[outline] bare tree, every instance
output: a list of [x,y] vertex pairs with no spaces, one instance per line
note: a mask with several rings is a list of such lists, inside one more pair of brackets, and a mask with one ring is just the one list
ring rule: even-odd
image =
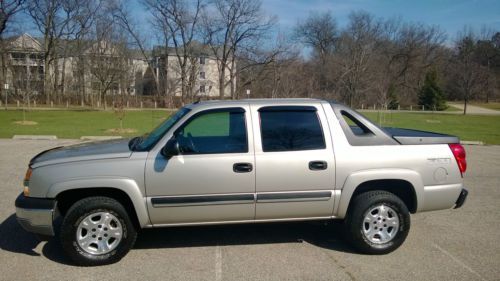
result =
[[455,49],[453,69],[453,77],[456,82],[456,86],[461,95],[464,105],[464,109],[463,114],[466,114],[467,110],[467,105],[471,98],[478,93],[478,90],[483,86],[487,79],[484,69],[475,59],[477,48],[477,43],[475,36],[471,30],[465,29],[464,33],[460,33],[455,44]]
[[495,32],[489,28],[483,27],[481,31],[478,39],[476,45],[476,49],[475,53],[476,61],[480,64],[485,68],[486,75],[483,87],[485,101],[487,104],[490,100],[490,96],[494,95],[497,82],[496,81],[499,73],[500,67],[500,46],[497,45],[500,43],[500,32]]
[[317,70],[312,73],[318,81],[319,88],[320,92],[327,92],[331,91],[333,79],[329,64],[339,42],[339,34],[336,21],[331,12],[331,11],[320,13],[311,13],[304,22],[299,22],[296,26],[294,32],[294,39],[313,49],[312,50],[312,58],[317,61]]
[[[60,78],[55,80],[60,82],[57,86],[55,94],[66,95],[66,73],[67,61],[70,57],[76,59],[75,66],[77,68],[84,64],[82,57],[83,52],[90,46],[89,40],[85,40],[90,36],[91,29],[95,22],[97,11],[102,7],[100,2],[96,0],[72,0],[63,2],[62,7],[62,11],[67,15],[68,21],[64,27],[64,31],[61,35],[61,39],[58,48],[59,53],[57,57],[61,64]],[[76,79],[82,86],[84,83],[83,70]],[[84,87],[79,87],[82,104],[84,99]]]
[[0,3],[0,38],[3,37],[4,32],[7,28],[10,21],[14,15],[20,11],[23,7],[25,0],[2,0]]
[[22,10],[23,6],[25,0],[2,0],[0,3],[0,65],[1,69],[0,82],[0,94],[3,94],[3,85],[6,80],[7,66],[8,65],[6,55],[6,48],[4,40],[4,34],[7,29],[10,22],[15,15],[17,13]]
[[336,59],[340,70],[339,84],[342,88],[343,99],[352,107],[358,102],[362,95],[371,90],[373,86],[371,83],[374,79],[373,74],[376,73],[369,68],[374,65],[373,61],[379,43],[378,38],[381,28],[380,22],[376,20],[373,16],[365,12],[355,12],[350,14],[348,25],[342,33],[340,40],[338,55]]
[[113,102],[115,94],[121,94],[120,87],[120,81],[123,81],[123,77],[126,73],[129,66],[129,60],[126,55],[126,41],[123,37],[121,32],[117,28],[106,16],[110,16],[105,11],[98,21],[96,27],[96,32],[95,43],[86,52],[87,62],[87,66],[93,78],[92,85],[92,90],[98,92],[98,98],[105,108],[107,107],[107,101],[106,97],[110,91],[113,95]]
[[80,1],[76,0],[26,0],[26,9],[31,17],[36,26],[43,37],[44,51],[44,93],[46,98],[46,102],[49,103],[51,99],[51,92],[57,90],[58,68],[53,66],[58,56],[57,51],[58,45],[64,37],[68,35],[72,30],[69,26],[76,18],[81,16]]
[[372,69],[375,73],[374,86],[378,103],[386,107],[390,101],[389,95],[396,95],[396,92],[405,93],[405,96],[411,95],[414,100],[418,90],[419,90],[425,74],[431,66],[435,66],[441,63],[445,57],[441,44],[444,42],[444,34],[436,27],[432,26],[428,27],[421,24],[404,24],[398,19],[390,19],[381,23],[381,34],[377,39],[378,41],[377,56],[373,62],[375,64]]
[[[130,35],[131,43],[130,45],[138,49],[143,59],[147,64],[149,69],[148,73],[152,75],[154,82],[154,92],[157,97],[163,92],[164,96],[168,99],[168,88],[165,81],[161,81],[159,76],[154,69],[158,66],[154,60],[154,52],[151,52],[147,44],[149,41],[146,34],[141,31],[139,24],[135,21],[131,15],[127,5],[126,5],[121,1],[115,1],[114,4],[113,15],[116,21],[122,28],[125,31]],[[153,19],[153,26],[159,30],[163,35],[168,30],[162,22],[158,22]],[[167,80],[166,77],[167,69],[165,68],[162,76]],[[165,42],[164,48],[166,50],[168,46],[168,42]],[[169,38],[165,34],[165,38]],[[156,27],[161,26],[161,29]]]
[[[261,2],[258,0],[214,0],[214,9],[206,11],[208,14],[203,17],[204,21],[205,42],[210,45],[213,54],[216,58],[218,62],[219,74],[219,91],[221,99],[225,97],[225,89],[228,82],[230,86],[230,94],[232,98],[236,98],[236,90],[235,83],[238,70],[236,61],[240,51],[244,51],[244,46],[248,44],[252,44],[260,38],[263,38],[274,24],[275,20],[273,17],[266,17],[261,8]],[[227,79],[227,70],[229,73],[229,79]]]
[[[173,45],[177,62],[174,66],[177,66],[181,82],[181,102],[184,103],[186,97],[192,97],[193,93],[194,81],[196,78],[196,60],[194,60],[196,46],[195,42],[200,15],[202,8],[202,0],[196,0],[192,6],[189,1],[183,0],[166,0],[162,1],[150,0],[143,0],[144,5],[153,16],[158,25],[166,29],[164,33],[166,42],[171,41]],[[168,59],[168,50],[165,50],[165,55]]]
[[294,37],[300,42],[313,49],[313,56],[318,56],[322,63],[326,63],[327,58],[333,54],[339,38],[338,30],[336,21],[333,16],[331,11],[320,13],[311,13],[306,20],[297,24],[294,31]]

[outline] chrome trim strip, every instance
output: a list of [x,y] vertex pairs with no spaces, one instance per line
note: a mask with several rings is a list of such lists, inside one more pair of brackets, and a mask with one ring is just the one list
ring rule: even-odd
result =
[[19,223],[25,230],[29,232],[36,233],[44,235],[53,236],[54,234],[53,224],[54,210],[52,209],[28,209],[16,207],[16,218]]

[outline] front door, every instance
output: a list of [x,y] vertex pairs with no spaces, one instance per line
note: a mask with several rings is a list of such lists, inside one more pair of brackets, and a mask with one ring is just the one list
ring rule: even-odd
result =
[[253,220],[255,215],[255,169],[253,143],[251,135],[250,119],[249,106],[206,110],[194,114],[182,125],[177,129],[173,135],[179,146],[180,154],[168,159],[161,155],[160,151],[150,152],[146,166],[146,184],[148,207],[151,221],[154,225],[188,223],[198,223],[245,220]]

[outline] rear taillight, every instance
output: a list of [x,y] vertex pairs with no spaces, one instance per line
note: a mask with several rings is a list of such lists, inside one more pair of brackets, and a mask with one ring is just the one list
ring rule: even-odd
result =
[[467,168],[466,155],[466,154],[465,150],[462,145],[458,144],[449,144],[449,146],[455,158],[458,165],[460,171],[462,175],[462,178]]

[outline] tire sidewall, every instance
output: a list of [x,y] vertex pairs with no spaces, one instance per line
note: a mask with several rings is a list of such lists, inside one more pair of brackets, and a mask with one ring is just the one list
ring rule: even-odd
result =
[[[410,226],[410,214],[405,204],[396,196],[390,193],[378,191],[362,194],[355,199],[352,212],[348,216],[346,221],[348,224],[349,239],[354,246],[363,253],[370,254],[385,254],[393,251],[399,247],[405,240],[409,232]],[[384,205],[391,208],[395,211],[399,221],[398,231],[395,236],[391,241],[381,244],[374,243],[368,240],[363,232],[364,218],[366,213],[371,209],[380,205]]]
[[[388,202],[384,200],[378,200],[380,201],[369,205],[368,207],[363,210],[361,220],[359,224],[359,233],[360,237],[364,240],[364,242],[372,248],[379,250],[384,251],[388,249],[395,248],[399,247],[404,241],[406,237],[407,229],[406,225],[407,219],[404,215],[402,211],[400,206],[391,202]],[[363,222],[365,214],[374,207],[384,205],[391,208],[395,211],[397,216],[399,220],[399,225],[398,230],[394,238],[388,242],[380,244],[371,242],[367,238],[364,234],[363,227]]]
[[[71,208],[68,212],[62,224],[60,237],[63,248],[70,257],[79,265],[102,265],[115,262],[122,258],[129,250],[135,241],[135,229],[127,213],[117,201],[112,200],[99,200],[99,202],[88,202],[88,204],[81,204],[76,208]],[[110,252],[105,254],[96,255],[88,253],[82,249],[76,240],[76,233],[79,225],[83,219],[92,214],[99,212],[108,212],[112,214],[118,219],[122,226],[122,238],[116,248]]]

